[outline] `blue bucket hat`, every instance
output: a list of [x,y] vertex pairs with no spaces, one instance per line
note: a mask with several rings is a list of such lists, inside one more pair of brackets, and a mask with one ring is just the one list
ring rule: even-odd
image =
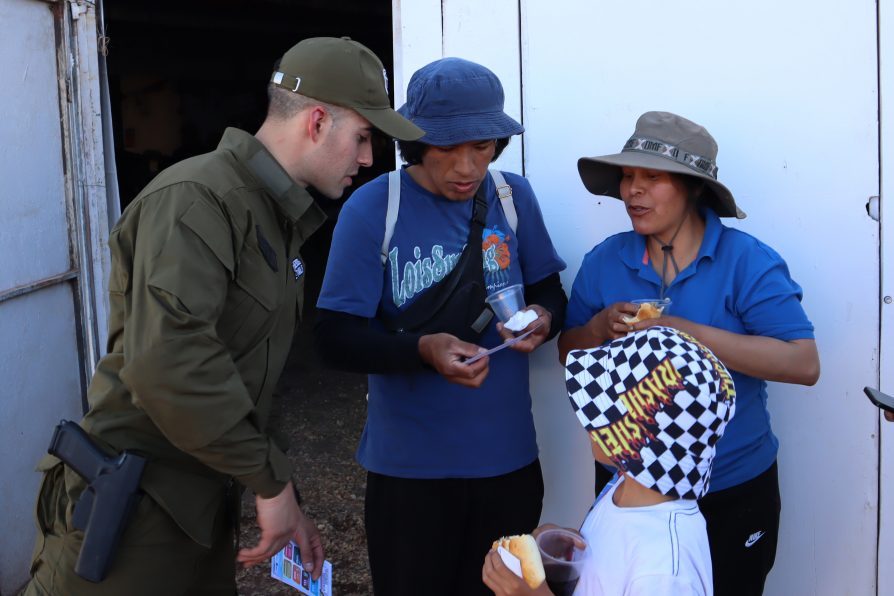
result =
[[505,138],[522,133],[524,129],[522,125],[504,113],[504,92],[498,77],[484,66],[459,58],[444,58],[424,66],[413,74],[408,86],[407,103],[397,111],[427,133],[418,142],[436,146],[451,146],[473,141]]

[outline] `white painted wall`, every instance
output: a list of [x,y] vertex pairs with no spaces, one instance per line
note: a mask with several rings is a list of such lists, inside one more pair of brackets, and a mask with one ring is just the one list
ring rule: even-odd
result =
[[[766,594],[876,594],[878,495],[878,415],[859,390],[878,376],[879,308],[879,228],[863,209],[868,197],[879,193],[876,38],[876,5],[873,1],[793,0],[783,3],[766,0],[735,4],[699,1],[685,5],[647,0],[614,3],[566,0],[481,3],[467,0],[421,3],[395,2],[395,60],[406,82],[414,69],[441,55],[456,55],[481,62],[499,74],[507,90],[508,112],[520,109],[525,127],[523,167],[538,195],[555,243],[570,266],[563,279],[568,290],[584,253],[608,235],[630,227],[618,200],[588,195],[579,180],[575,163],[580,156],[617,152],[632,132],[636,118],[645,110],[672,110],[705,125],[719,142],[720,179],[731,189],[750,218],[733,224],[757,236],[782,253],[805,293],[804,305],[816,326],[824,374],[814,389],[772,384],[770,394],[774,428],[782,443],[779,460],[783,498],[783,517],[777,562],[768,582]],[[592,496],[592,471],[586,439],[571,415],[553,345],[534,356],[532,380],[541,453],[548,487],[543,519],[571,525],[580,521]],[[519,170],[518,163],[509,156],[502,168]]]
[[[467,0],[393,0],[394,72],[395,107],[405,104],[407,86],[413,73],[423,66],[442,57],[456,56],[484,64],[500,77],[506,98],[506,112],[518,121],[522,122],[521,89],[521,73],[517,0],[490,0],[486,2],[471,2]],[[522,141],[517,136],[504,151],[495,166],[504,170],[522,172]],[[487,43],[478,43],[479,38],[491,40]],[[507,16],[499,19],[492,18],[494,14]]]

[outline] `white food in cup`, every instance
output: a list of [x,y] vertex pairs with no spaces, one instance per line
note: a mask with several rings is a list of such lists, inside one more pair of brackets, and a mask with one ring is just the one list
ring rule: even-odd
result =
[[523,330],[532,322],[538,318],[538,316],[536,312],[532,310],[523,310],[515,313],[509,320],[504,323],[504,327],[509,330],[515,332]]

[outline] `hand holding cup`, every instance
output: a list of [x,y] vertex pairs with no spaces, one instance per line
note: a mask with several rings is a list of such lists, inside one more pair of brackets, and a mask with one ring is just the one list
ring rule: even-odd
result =
[[536,539],[540,552],[546,577],[546,582],[552,592],[557,596],[571,596],[577,584],[586,560],[592,554],[585,540],[576,532],[562,528],[549,528],[538,533]]

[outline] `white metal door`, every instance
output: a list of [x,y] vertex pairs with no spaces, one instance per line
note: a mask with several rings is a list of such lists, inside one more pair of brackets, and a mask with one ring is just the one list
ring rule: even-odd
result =
[[107,272],[106,242],[107,225],[96,68],[96,32],[92,2],[43,2],[32,0],[1,0],[0,5],[0,72],[6,82],[0,90],[0,251],[0,394],[4,410],[0,419],[0,504],[0,592],[11,593],[25,583],[35,531],[32,515],[39,477],[33,469],[46,448],[53,429],[60,418],[80,418],[82,394],[105,336],[105,306],[102,294]]
[[[878,376],[879,314],[879,228],[863,208],[869,197],[879,193],[879,133],[877,115],[876,3],[868,0],[844,3],[833,0],[756,1],[744,4],[701,1],[685,4],[646,0],[619,3],[572,0],[497,2],[487,15],[475,0],[395,3],[395,64],[404,66],[396,94],[401,98],[412,70],[441,55],[455,55],[479,61],[496,71],[506,85],[509,112],[520,107],[524,125],[523,164],[507,163],[508,169],[523,169],[536,190],[554,241],[570,267],[563,279],[567,290],[585,252],[607,235],[630,228],[618,201],[590,196],[579,181],[575,163],[580,156],[618,152],[642,111],[673,110],[706,126],[718,140],[720,175],[750,217],[736,224],[782,253],[805,294],[804,305],[815,325],[823,366],[822,380],[813,388],[770,384],[773,425],[781,443],[779,462],[783,497],[782,527],[776,566],[769,579],[766,594],[876,594],[877,577],[891,557],[878,562],[878,416],[860,390]],[[554,350],[535,355],[532,376],[539,439],[547,486],[544,520],[575,524],[582,518],[593,492],[586,440],[571,416]],[[882,546],[894,553],[894,539],[881,532]],[[514,70],[515,54],[520,56],[518,75]],[[521,95],[512,95],[515,80]]]
[[632,130],[637,115],[652,109],[675,111],[704,124],[718,140],[720,175],[750,217],[736,225],[762,239],[785,257],[794,277],[804,287],[804,305],[815,325],[824,370],[818,386],[810,388],[772,384],[769,390],[774,429],[781,442],[779,462],[783,500],[781,535],[776,565],[768,581],[766,594],[875,594],[877,521],[877,415],[859,391],[875,373],[878,271],[877,225],[868,217],[863,204],[878,191],[878,132],[876,120],[876,3],[803,0],[781,3],[764,0],[742,4],[699,2],[684,5],[654,1],[599,3],[559,0],[548,3],[523,2],[523,67],[527,144],[546,142],[551,157],[525,164],[535,189],[555,191],[556,202],[543,201],[557,228],[573,273],[583,252],[606,235],[629,227],[626,216],[613,199],[597,200],[581,188],[574,166],[578,156],[616,152]]

